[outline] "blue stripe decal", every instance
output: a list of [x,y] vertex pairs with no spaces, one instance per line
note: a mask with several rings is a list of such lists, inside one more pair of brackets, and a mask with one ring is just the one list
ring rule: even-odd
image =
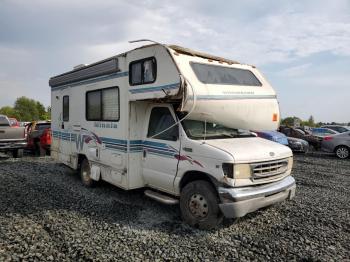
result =
[[150,92],[155,92],[165,90],[169,90],[176,89],[180,87],[180,83],[173,83],[175,84],[161,85],[163,86],[148,87],[140,88],[130,89],[129,92],[133,94],[143,93]]
[[94,82],[108,80],[110,79],[123,77],[128,76],[128,72],[126,71],[127,72],[122,72],[114,73],[109,75],[97,77],[90,79],[79,81],[71,84],[61,85],[63,86],[52,87],[51,90],[53,91],[70,87],[78,86],[78,85],[94,83]]
[[143,143],[143,140],[130,140],[130,144],[133,145],[135,144],[138,145]]
[[127,140],[114,139],[105,137],[101,137],[101,139],[103,142],[110,143],[117,143],[127,145]]
[[[127,152],[134,153],[138,153],[144,151],[142,150],[147,150],[148,153],[169,158],[173,158],[179,151],[165,143],[161,143],[152,141],[142,140],[129,140],[129,148],[128,145],[128,140],[124,140],[105,137],[99,137],[105,145],[106,149],[116,151],[127,153]],[[54,130],[56,131],[52,131],[52,135],[54,138],[61,139],[65,141],[69,141],[74,142],[77,140],[77,134],[58,131]]]

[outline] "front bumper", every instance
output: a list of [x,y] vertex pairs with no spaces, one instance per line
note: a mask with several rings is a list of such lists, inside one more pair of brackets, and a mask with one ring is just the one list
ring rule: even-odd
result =
[[308,145],[300,144],[289,144],[289,146],[293,152],[307,152],[309,148],[309,146]]
[[227,188],[219,187],[218,191],[221,202],[219,206],[224,216],[230,218],[241,217],[251,212],[253,212],[259,209],[276,203],[281,202],[287,199],[292,199],[295,195],[295,191],[296,187],[294,178],[291,176],[287,176],[287,177],[279,181],[272,183],[261,185],[248,187],[236,188]]

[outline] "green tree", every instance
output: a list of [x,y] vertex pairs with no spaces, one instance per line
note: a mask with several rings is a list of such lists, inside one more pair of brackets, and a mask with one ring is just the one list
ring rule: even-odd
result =
[[48,119],[48,115],[43,104],[38,101],[37,100],[36,105],[38,112],[39,119],[44,120]]
[[47,109],[47,119],[49,119],[50,121],[51,117],[51,106],[48,106]]
[[18,118],[18,115],[14,108],[9,106],[5,106],[1,108],[0,109],[0,114],[1,114],[5,115],[9,117],[13,117]]
[[38,109],[37,103],[35,100],[22,96],[24,97],[17,98],[17,100],[15,102],[14,109],[18,112],[19,118],[22,121],[28,121],[39,120],[40,118],[39,110]]
[[309,126],[314,127],[315,125],[314,117],[311,115],[308,120],[308,122]]
[[283,119],[282,118],[281,125],[291,126],[294,126],[295,122],[298,121],[301,123],[302,122],[300,118],[294,116],[292,117],[287,117]]
[[[17,118],[20,121],[48,120],[50,117],[51,112],[49,114],[46,110],[43,104],[38,101],[23,96],[18,98],[15,102],[14,107],[6,106],[0,108],[0,114],[3,114],[8,116]],[[50,108],[50,112],[52,107],[48,107],[48,111]]]

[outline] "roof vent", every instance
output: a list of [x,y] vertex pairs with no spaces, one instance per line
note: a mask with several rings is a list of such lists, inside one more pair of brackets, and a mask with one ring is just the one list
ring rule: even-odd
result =
[[74,71],[76,69],[82,68],[88,65],[89,64],[80,64],[73,67]]

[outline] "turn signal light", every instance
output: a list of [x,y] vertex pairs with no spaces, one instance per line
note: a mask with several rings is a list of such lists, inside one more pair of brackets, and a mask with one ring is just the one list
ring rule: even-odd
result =
[[272,117],[272,121],[274,122],[278,121],[278,114],[274,113]]

